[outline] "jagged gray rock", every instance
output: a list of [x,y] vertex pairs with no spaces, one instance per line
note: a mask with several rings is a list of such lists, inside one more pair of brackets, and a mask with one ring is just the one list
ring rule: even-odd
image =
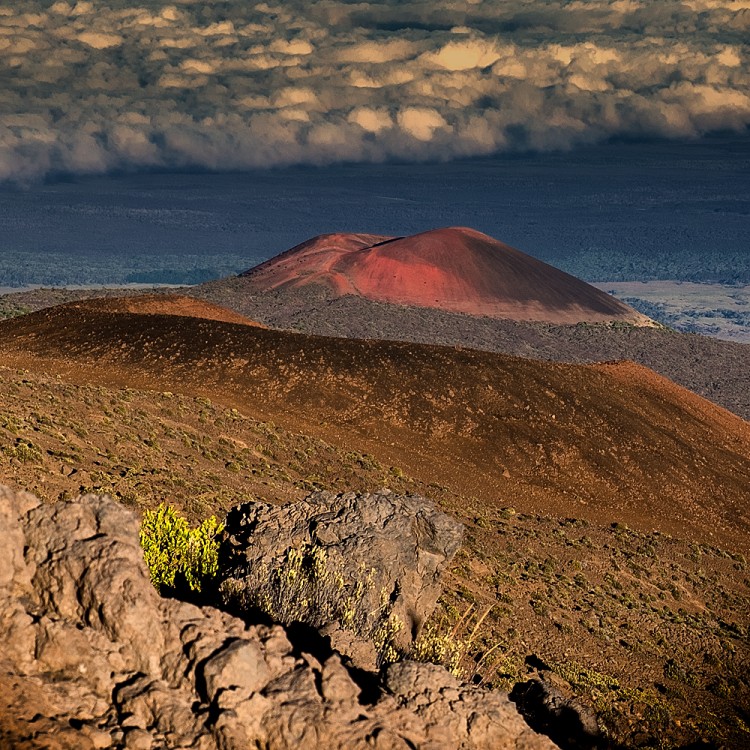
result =
[[[395,694],[382,690],[365,702],[358,684],[336,654],[319,659],[294,646],[281,626],[250,625],[221,611],[160,597],[150,582],[138,541],[138,521],[134,514],[107,497],[89,496],[45,506],[34,497],[0,488],[0,521],[5,535],[0,550],[0,747],[93,750],[97,748],[191,748],[198,750],[321,748],[328,750],[359,748],[446,750],[492,747],[551,748],[550,740],[535,734],[508,705],[506,746],[493,743],[491,732],[478,724],[482,715],[495,716],[497,698],[467,687],[446,687],[443,671],[424,664],[408,667],[410,678],[392,679]],[[424,700],[413,702],[414,685],[436,703],[432,714]]]
[[235,508],[227,516],[223,567],[226,577],[236,584],[255,571],[273,569],[289,549],[311,544],[323,547],[332,570],[341,571],[351,584],[369,572],[372,583],[363,592],[366,609],[377,611],[383,594],[391,603],[391,612],[404,626],[397,636],[399,646],[406,649],[418,635],[424,622],[434,609],[442,590],[440,582],[441,573],[460,547],[463,533],[462,525],[436,508],[432,502],[420,496],[401,496],[385,490],[375,493],[348,493],[314,492],[302,501],[281,506],[248,502]]
[[518,750],[535,747],[538,735],[530,732],[506,694],[483,692],[460,682],[444,669],[436,665],[403,661],[389,665],[386,675],[386,685],[402,705],[412,710],[422,718],[436,736],[466,738],[466,747],[490,750]]

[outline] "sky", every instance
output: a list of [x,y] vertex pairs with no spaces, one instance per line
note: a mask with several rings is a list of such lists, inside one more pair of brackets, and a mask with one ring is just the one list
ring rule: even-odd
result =
[[601,142],[613,137],[689,139],[714,131],[745,132],[750,122],[750,0],[456,0],[356,2],[286,0],[282,3],[104,0],[7,0],[0,8],[0,183],[30,185],[54,174],[93,175],[121,170],[178,169],[238,170],[288,165],[402,161],[438,161],[511,152],[564,150]]

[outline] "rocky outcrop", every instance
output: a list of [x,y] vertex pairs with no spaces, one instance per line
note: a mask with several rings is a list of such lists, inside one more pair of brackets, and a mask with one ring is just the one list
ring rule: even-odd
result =
[[[249,577],[252,587],[259,571],[272,570],[280,564],[289,550],[311,545],[324,551],[326,562],[331,571],[342,576],[346,586],[354,587],[358,581],[367,580],[367,586],[360,586],[359,597],[363,609],[376,613],[384,600],[388,602],[389,612],[403,625],[398,634],[399,647],[406,649],[418,635],[423,624],[433,610],[442,590],[440,579],[441,573],[460,547],[463,531],[462,525],[436,508],[431,501],[419,496],[400,496],[384,490],[376,493],[348,493],[314,492],[302,501],[282,506],[274,506],[262,503],[246,503],[231,510],[226,519],[226,542],[223,549],[222,575],[233,582],[232,592]],[[321,622],[315,625],[331,628],[332,622]]]
[[531,656],[525,661],[536,668],[527,681],[516,683],[510,697],[531,726],[553,738],[559,745],[567,750],[605,750],[611,746],[600,727],[594,710],[578,698],[569,683],[549,669],[541,660]]
[[4,532],[0,563],[0,747],[90,750],[94,748],[191,748],[205,750],[262,747],[272,750],[286,748],[422,748],[429,750],[464,748],[551,748],[553,744],[530,729],[506,699],[459,685],[443,671],[429,665],[398,665],[388,674],[388,689],[380,688],[366,695],[336,654],[314,657],[282,627],[249,624],[216,609],[160,597],[151,585],[138,542],[138,518],[107,497],[91,496],[44,506],[34,497],[0,488],[0,525]]
[[461,683],[444,669],[436,665],[404,661],[389,665],[386,675],[387,688],[398,698],[401,705],[415,712],[431,729],[435,736],[446,738],[466,738],[464,747],[490,747],[494,750],[505,750],[536,747],[537,737],[527,734],[517,737],[518,727],[515,710],[507,695],[498,692],[488,693]]

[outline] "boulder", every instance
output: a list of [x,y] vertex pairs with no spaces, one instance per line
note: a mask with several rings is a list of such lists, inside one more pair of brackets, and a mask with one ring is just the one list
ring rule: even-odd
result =
[[507,694],[482,691],[459,681],[444,669],[436,665],[403,661],[389,665],[386,674],[386,687],[395,695],[401,705],[414,711],[425,723],[429,738],[434,741],[450,737],[457,738],[456,748],[473,748],[487,750],[519,750],[539,747],[539,735],[527,725],[515,709]]
[[[232,585],[223,587],[231,596],[247,586],[255,589],[259,571],[270,571],[281,564],[289,550],[311,545],[324,551],[326,563],[331,572],[341,576],[347,590],[354,590],[358,582],[367,581],[367,585],[359,588],[357,598],[363,609],[375,614],[387,601],[389,613],[401,624],[395,640],[404,651],[419,634],[423,624],[434,609],[442,590],[440,579],[442,572],[460,547],[463,533],[462,525],[436,508],[432,502],[420,496],[400,496],[384,490],[376,493],[348,493],[314,492],[302,501],[282,506],[259,503],[246,503],[235,508],[227,516],[225,529],[226,539],[222,552],[222,573]],[[315,626],[331,628],[332,622],[324,619]]]
[[[17,749],[186,748],[201,750],[324,748],[331,750],[358,748],[448,750],[489,747],[554,748],[545,736],[531,734],[513,707],[491,694],[456,683],[439,668],[428,665],[403,666],[408,678],[394,671],[392,689],[362,690],[359,674],[345,667],[337,654],[313,657],[280,626],[248,623],[219,610],[160,597],[150,581],[138,541],[138,518],[108,497],[89,496],[45,505],[30,496],[0,488],[0,516],[5,534],[0,551],[0,746]],[[507,744],[486,745],[487,728],[501,709],[506,714]]]

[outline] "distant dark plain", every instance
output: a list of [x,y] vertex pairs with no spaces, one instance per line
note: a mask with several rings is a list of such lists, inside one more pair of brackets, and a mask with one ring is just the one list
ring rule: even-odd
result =
[[237,173],[162,172],[59,179],[24,189],[0,188],[0,285],[148,282],[193,283],[241,271],[317,234],[343,230],[399,235],[450,225],[471,226],[589,281],[665,279],[735,283],[750,283],[750,137],[717,137],[689,143],[621,142],[564,153],[519,154],[436,163],[347,164],[321,167],[293,167]]

